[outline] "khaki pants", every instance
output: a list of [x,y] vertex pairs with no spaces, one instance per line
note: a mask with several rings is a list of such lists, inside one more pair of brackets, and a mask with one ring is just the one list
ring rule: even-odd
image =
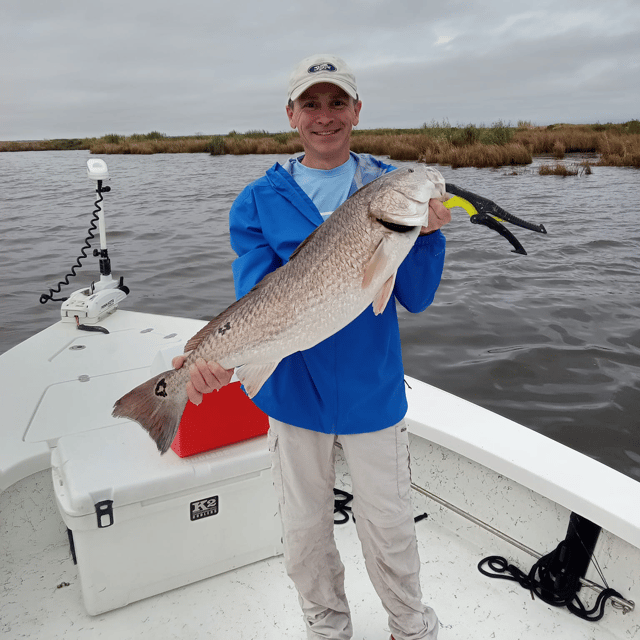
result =
[[335,471],[334,464],[334,444],[337,439],[341,443],[350,471],[354,498],[353,511],[368,573],[388,615],[390,628],[396,640],[437,639],[438,623],[435,611],[423,605],[419,577],[420,566],[410,499],[410,481],[408,435],[404,421],[390,428],[371,433],[335,436],[306,430],[270,419],[269,448],[271,452],[274,482],[279,502],[284,534],[284,554],[286,570],[297,588],[309,639],[349,640],[353,633],[349,608],[344,590],[344,568],[334,541],[333,524]]

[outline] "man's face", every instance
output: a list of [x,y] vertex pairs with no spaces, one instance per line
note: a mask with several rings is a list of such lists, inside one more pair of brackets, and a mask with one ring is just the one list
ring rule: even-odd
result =
[[293,109],[287,105],[287,113],[291,127],[297,129],[305,150],[304,165],[314,168],[325,169],[335,168],[348,160],[350,135],[353,126],[358,125],[360,109],[362,105],[360,101],[356,103],[341,88],[329,83],[319,83],[309,88],[294,101]]

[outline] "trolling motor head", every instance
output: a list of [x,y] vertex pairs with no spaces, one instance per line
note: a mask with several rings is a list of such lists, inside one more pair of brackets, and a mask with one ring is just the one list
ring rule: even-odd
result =
[[88,178],[98,181],[109,179],[108,169],[105,161],[101,159],[97,158],[92,158],[87,161],[87,172]]

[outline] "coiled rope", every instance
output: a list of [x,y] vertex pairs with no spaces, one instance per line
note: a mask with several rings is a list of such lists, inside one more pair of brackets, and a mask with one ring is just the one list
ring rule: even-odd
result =
[[[622,599],[621,594],[608,586],[600,592],[594,605],[591,609],[587,609],[576,593],[581,589],[580,576],[566,574],[560,575],[554,575],[550,569],[556,557],[567,552],[564,540],[553,551],[539,559],[526,574],[501,556],[490,556],[483,559],[478,565],[478,570],[487,577],[516,581],[524,588],[531,592],[532,598],[536,596],[547,604],[557,607],[566,607],[571,613],[584,620],[597,621],[603,617],[607,600],[614,596]],[[484,568],[485,564],[493,573]]]

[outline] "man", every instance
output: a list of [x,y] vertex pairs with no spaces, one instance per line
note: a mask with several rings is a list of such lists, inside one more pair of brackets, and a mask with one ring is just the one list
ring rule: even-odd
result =
[[[285,566],[297,589],[309,639],[347,640],[352,637],[352,626],[343,583],[344,571],[333,537],[334,444],[341,442],[352,479],[356,522],[369,576],[388,614],[394,640],[436,639],[439,625],[434,611],[421,603],[418,554],[410,497],[408,435],[404,419],[407,408],[395,303],[390,305],[377,317],[370,308],[337,334],[308,350],[286,357],[253,400],[270,417],[269,446],[283,525]],[[237,297],[243,296],[267,274],[286,262],[296,247],[354,191],[393,168],[366,154],[351,154],[349,146],[352,128],[358,124],[362,106],[353,73],[339,57],[322,54],[303,59],[291,75],[286,110],[290,126],[298,130],[305,155],[274,166],[239,195],[230,212],[230,241],[239,258],[232,263]],[[431,303],[442,274],[445,240],[439,229],[451,219],[448,211],[439,201],[431,200],[428,223],[398,271],[394,295],[410,311],[419,312]],[[193,366],[187,394],[198,405],[203,394],[227,385],[233,372],[201,359]],[[173,362],[178,369],[184,361],[181,356]]]

